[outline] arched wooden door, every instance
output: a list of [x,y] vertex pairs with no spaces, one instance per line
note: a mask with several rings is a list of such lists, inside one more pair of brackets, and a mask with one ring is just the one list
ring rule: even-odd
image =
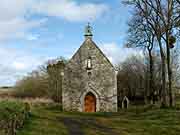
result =
[[90,91],[88,94],[87,92],[87,96],[86,94],[84,101],[85,99],[84,104],[85,112],[96,112],[96,97],[94,95],[94,93],[93,95]]

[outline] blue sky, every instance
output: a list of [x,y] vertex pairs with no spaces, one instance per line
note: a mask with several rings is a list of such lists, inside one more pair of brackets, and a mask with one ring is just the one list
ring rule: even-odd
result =
[[120,0],[49,0],[1,0],[0,3],[0,55],[1,59],[0,64],[0,85],[11,85],[15,84],[16,80],[21,78],[29,72],[35,69],[49,59],[55,58],[62,56],[70,58],[80,46],[84,40],[84,28],[87,23],[90,22],[93,29],[93,39],[111,61],[114,65],[122,61],[129,55],[136,52],[130,49],[123,48],[123,44],[125,41],[127,28],[127,22],[130,17],[129,9],[122,4]]

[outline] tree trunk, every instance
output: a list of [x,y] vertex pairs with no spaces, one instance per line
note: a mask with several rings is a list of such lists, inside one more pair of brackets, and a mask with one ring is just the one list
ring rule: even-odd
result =
[[168,0],[168,18],[167,16],[168,20],[167,25],[166,29],[167,27],[166,34],[166,41],[167,57],[167,61],[168,77],[168,82],[169,102],[170,107],[173,107],[173,101],[172,86],[172,76],[171,61],[170,46],[169,38],[171,34],[170,19],[172,15],[172,10],[173,2],[172,0]]
[[159,44],[161,56],[161,69],[162,83],[162,97],[161,106],[163,107],[167,107],[167,97],[166,82],[166,64],[165,59],[166,61],[162,46],[161,38],[159,38],[157,39]]
[[154,98],[154,75],[153,77],[154,71],[154,64],[152,54],[152,50],[150,49],[148,49],[149,57],[149,76],[150,74],[149,83],[150,97],[151,102],[153,99],[153,105],[155,103]]
[[172,85],[172,74],[170,57],[171,57],[169,45],[169,41],[168,40],[169,36],[168,35],[166,36],[167,40],[166,44],[167,52],[167,62],[168,76],[168,85],[169,99],[169,106],[172,107],[173,107],[174,103],[173,105],[173,100]]

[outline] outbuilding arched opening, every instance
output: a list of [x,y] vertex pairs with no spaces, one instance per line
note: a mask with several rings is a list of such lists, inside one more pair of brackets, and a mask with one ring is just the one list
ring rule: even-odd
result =
[[125,96],[122,101],[122,107],[123,109],[127,109],[129,106],[129,99]]

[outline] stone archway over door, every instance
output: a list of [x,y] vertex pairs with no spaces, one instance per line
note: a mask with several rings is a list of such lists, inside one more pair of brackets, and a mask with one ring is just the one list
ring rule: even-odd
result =
[[96,112],[96,98],[94,94],[90,92],[88,93],[87,93],[84,100],[86,100],[84,102],[84,106],[85,112]]

